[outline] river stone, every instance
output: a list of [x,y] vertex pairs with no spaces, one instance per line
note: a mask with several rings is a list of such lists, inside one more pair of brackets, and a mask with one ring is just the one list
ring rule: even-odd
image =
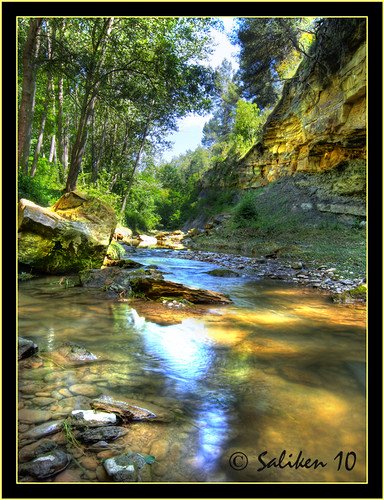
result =
[[81,432],[79,438],[83,441],[87,443],[95,443],[99,441],[112,441],[124,435],[128,432],[126,428],[114,426],[102,426],[93,429],[89,429],[83,432]]
[[70,460],[67,454],[59,450],[54,450],[42,455],[41,455],[30,462],[23,464],[19,467],[19,473],[21,477],[31,476],[37,479],[43,479],[49,477],[58,473],[65,469],[69,464]]
[[154,441],[150,449],[150,455],[155,456],[158,460],[162,460],[167,456],[169,447],[169,443],[167,440],[163,439],[159,439],[155,441]]
[[69,390],[73,393],[84,396],[92,397],[100,395],[100,390],[96,387],[92,385],[88,384],[74,384],[69,387]]
[[118,267],[106,267],[102,269],[91,269],[83,270],[80,274],[79,272],[80,283],[83,287],[105,291],[109,290],[121,292],[130,292],[130,279],[132,271]]
[[33,343],[33,341],[19,337],[18,338],[18,360],[24,359],[29,357],[38,352],[38,347],[37,345]]
[[97,360],[97,356],[89,352],[88,350],[81,346],[72,342],[68,342],[59,347],[57,353],[69,361],[74,362],[89,362]]
[[54,441],[47,439],[42,439],[40,440],[22,447],[19,452],[18,457],[20,463],[27,462],[32,460],[38,456],[49,452],[57,448],[58,444]]
[[61,431],[64,419],[60,419],[62,420],[50,421],[45,423],[34,427],[21,436],[25,439],[29,439],[36,440],[48,435],[56,433]]
[[116,423],[116,415],[113,413],[98,412],[93,410],[76,410],[72,411],[72,415],[76,415],[85,424],[89,426],[103,426]]
[[232,299],[221,293],[213,291],[201,289],[166,280],[150,277],[136,275],[131,281],[131,287],[133,292],[139,296],[154,300],[160,300],[164,298],[183,299],[194,304],[228,304],[232,303]]
[[40,397],[35,397],[33,400],[33,404],[38,406],[43,407],[52,404],[56,402],[56,399],[55,399],[51,397],[39,396]]
[[105,460],[104,465],[107,474],[112,477],[114,481],[123,482],[135,482],[140,480],[140,473],[146,464],[144,457],[136,452],[130,452],[125,454]]
[[97,198],[75,191],[64,195],[50,208],[41,207],[28,200],[21,199],[18,206],[18,257],[20,262],[45,273],[54,274],[77,272],[88,267],[101,267],[116,226],[116,216],[112,207]]
[[89,406],[91,399],[85,396],[79,395],[77,396],[73,396],[68,398],[64,398],[59,401],[58,403],[60,407],[64,409],[68,409],[69,412],[73,410],[84,408],[84,407]]
[[212,276],[219,277],[237,277],[240,275],[236,272],[228,269],[213,269],[215,270],[208,271],[205,273]]
[[51,419],[52,415],[51,411],[40,410],[42,409],[32,409],[22,408],[18,413],[18,417],[20,422],[27,423],[38,423],[45,422]]

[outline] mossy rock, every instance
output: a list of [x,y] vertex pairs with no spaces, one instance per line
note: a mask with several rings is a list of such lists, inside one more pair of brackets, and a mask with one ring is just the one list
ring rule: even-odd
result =
[[76,192],[72,192],[62,196],[52,208],[41,207],[27,200],[20,200],[18,208],[18,223],[19,227],[18,242],[18,259],[20,263],[25,264],[38,271],[50,274],[58,274],[72,272],[77,272],[88,267],[95,268],[101,267],[116,226],[116,216],[112,207],[96,198]]
[[205,273],[212,276],[219,277],[237,277],[240,275],[236,272],[228,269],[213,269],[215,270],[208,271]]
[[367,293],[367,285],[361,285],[356,288],[339,293],[332,294],[331,297],[332,302],[337,303],[344,303],[365,302]]

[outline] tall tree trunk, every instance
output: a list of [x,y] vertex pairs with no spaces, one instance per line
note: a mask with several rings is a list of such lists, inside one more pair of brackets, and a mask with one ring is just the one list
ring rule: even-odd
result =
[[66,188],[66,192],[74,191],[76,188],[77,179],[79,174],[89,131],[89,125],[90,125],[96,100],[96,96],[93,96],[89,104],[88,105],[84,105],[82,111],[75,143],[72,150],[71,162],[68,174]]
[[107,128],[108,116],[108,111],[107,109],[107,113],[103,126],[98,153],[96,158],[92,166],[92,171],[91,182],[95,185],[96,185],[98,176],[98,171],[102,155],[105,140]]
[[64,177],[67,173],[68,167],[68,150],[66,146],[66,139],[64,122],[63,101],[64,101],[63,94],[63,75],[64,74],[60,73],[58,79],[58,91],[57,95],[58,99],[57,128],[57,148],[58,158],[61,165],[60,174],[60,180],[64,182]]
[[[52,90],[52,70],[49,70],[48,75],[48,81],[45,100],[44,103],[44,108],[42,120],[40,130],[36,147],[33,161],[30,173],[30,177],[34,177],[36,171],[44,134],[45,126],[48,113],[48,107],[51,96]],[[47,38],[48,58],[52,60],[52,53],[51,40],[50,29],[47,25]],[[55,30],[53,30],[52,33],[53,39],[55,36]]]
[[48,83],[44,106],[44,110],[37,143],[34,155],[34,157],[30,173],[30,177],[34,177],[35,173],[36,173],[37,165],[43,140],[44,133],[47,116],[48,112],[48,108],[49,100],[52,88],[52,76],[50,73]]
[[108,39],[112,29],[113,18],[110,18],[105,21],[104,30],[97,41],[94,45],[94,56],[96,59],[100,46],[101,50],[99,60],[95,72],[88,72],[81,115],[77,134],[74,146],[72,151],[71,162],[68,174],[66,189],[66,193],[76,189],[76,185],[81,166],[89,131],[89,127],[92,118],[97,96],[97,90],[100,84],[100,73],[104,63]]
[[39,48],[39,40],[37,35],[43,20],[42,18],[36,18],[31,20],[28,32],[26,44],[24,49],[23,60],[23,83],[22,94],[19,113],[18,128],[18,167],[26,174],[28,174],[28,161],[32,131],[35,95],[36,83],[36,60]]
[[[132,186],[135,174],[139,164],[144,147],[145,143],[148,133],[152,112],[150,111],[148,116],[142,138],[141,145],[137,154],[135,163],[134,168],[128,181],[125,195],[123,201],[121,209],[121,215],[124,212],[129,194]],[[154,100],[152,100],[151,107],[154,103]]]

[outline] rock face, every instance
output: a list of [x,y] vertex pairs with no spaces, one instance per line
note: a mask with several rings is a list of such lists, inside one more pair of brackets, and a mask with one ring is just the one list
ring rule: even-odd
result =
[[304,82],[294,80],[290,85],[286,86],[282,99],[268,121],[262,141],[247,154],[242,163],[241,183],[254,186],[259,186],[283,176],[295,173],[322,173],[349,161],[366,160],[366,44],[362,43],[346,64],[331,79],[328,85],[322,87],[317,80],[316,71]]
[[[341,33],[342,55],[335,54],[334,39],[325,33],[322,48],[322,62],[314,65],[312,61],[303,61],[296,74],[285,86],[280,100],[265,124],[261,140],[237,164],[225,166],[207,173],[202,184],[203,189],[223,188],[246,189],[261,187],[280,178],[300,174],[302,179],[316,190],[319,183],[320,189],[329,199],[333,196],[341,198],[351,197],[362,200],[365,196],[366,186],[366,57],[365,22],[360,19],[347,33]],[[327,200],[316,208],[323,212],[343,213],[343,202]],[[361,203],[356,209],[358,213],[352,215],[365,216],[365,207]]]
[[65,194],[50,208],[41,207],[25,199],[20,200],[18,208],[18,258],[20,263],[27,265],[41,272],[52,274],[56,274],[79,271],[87,267],[101,267],[116,226],[116,217],[114,211],[110,206],[98,199],[75,191]]

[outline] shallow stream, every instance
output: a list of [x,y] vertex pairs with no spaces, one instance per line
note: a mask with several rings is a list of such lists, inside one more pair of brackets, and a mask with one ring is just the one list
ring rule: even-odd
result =
[[[45,361],[42,367],[19,370],[20,408],[50,411],[53,418],[73,409],[88,409],[89,400],[102,394],[138,402],[138,406],[164,408],[174,417],[167,422],[139,422],[131,424],[128,434],[115,441],[140,454],[157,456],[151,467],[151,480],[167,482],[189,481],[254,482],[356,482],[365,481],[366,406],[365,395],[365,308],[331,303],[327,295],[314,290],[272,280],[263,280],[246,277],[212,277],[205,272],[218,267],[207,263],[169,258],[167,250],[138,250],[133,258],[145,265],[157,265],[167,279],[198,287],[227,293],[233,301],[233,305],[201,308],[198,316],[179,319],[167,305],[107,299],[102,292],[92,292],[79,287],[67,288],[56,283],[61,278],[49,276],[19,283],[19,301],[18,336],[33,340],[47,356],[65,342],[74,341],[99,357],[96,362],[66,369]],[[103,481],[101,458],[85,449],[84,466],[88,473],[77,467],[78,481]],[[34,426],[24,424],[20,428],[24,432]],[[56,480],[68,481],[68,477],[59,475]]]

